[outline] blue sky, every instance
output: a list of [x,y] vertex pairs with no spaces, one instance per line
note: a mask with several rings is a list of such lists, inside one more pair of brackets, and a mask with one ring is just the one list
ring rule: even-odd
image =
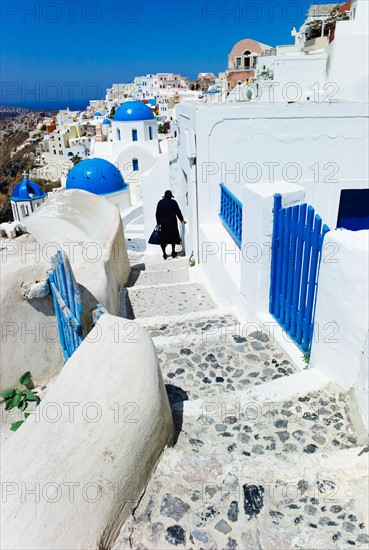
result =
[[107,86],[114,82],[130,82],[135,75],[164,71],[177,72],[194,79],[200,71],[220,72],[227,67],[227,57],[234,44],[242,38],[252,38],[271,45],[292,43],[291,29],[302,24],[311,1],[303,0],[188,1],[154,0],[58,0],[20,0],[1,0],[1,89],[0,104],[35,106],[54,108],[82,106],[90,99],[102,97]]

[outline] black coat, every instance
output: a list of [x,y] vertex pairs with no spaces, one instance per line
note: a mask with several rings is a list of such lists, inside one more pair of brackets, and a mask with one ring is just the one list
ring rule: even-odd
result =
[[158,225],[161,225],[160,238],[161,244],[180,244],[181,240],[179,235],[177,217],[182,223],[183,219],[183,216],[177,202],[173,199],[168,199],[164,198],[158,202],[156,213],[156,220]]

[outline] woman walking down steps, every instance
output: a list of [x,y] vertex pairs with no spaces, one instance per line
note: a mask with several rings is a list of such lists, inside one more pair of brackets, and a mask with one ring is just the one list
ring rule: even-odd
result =
[[166,253],[166,247],[169,243],[172,248],[172,257],[174,258],[178,255],[175,251],[175,244],[179,245],[181,241],[178,229],[177,216],[183,225],[187,223],[184,219],[178,204],[174,199],[171,191],[167,190],[162,198],[158,203],[156,213],[156,219],[157,225],[160,229],[160,245],[162,249],[164,261],[168,257]]

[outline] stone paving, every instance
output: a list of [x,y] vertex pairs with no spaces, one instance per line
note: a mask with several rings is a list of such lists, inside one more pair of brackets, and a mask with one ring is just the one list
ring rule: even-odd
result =
[[[171,284],[176,283],[185,282],[189,280],[188,274],[188,270],[185,268],[181,268],[174,270],[168,270],[157,272],[144,271],[140,271],[139,275],[135,283],[135,287],[145,285],[152,286],[160,284]],[[160,276],[157,274],[160,273]]]
[[213,342],[197,344],[189,346],[179,344],[178,349],[173,349],[173,346],[157,347],[158,356],[165,383],[179,387],[187,393],[189,400],[214,396],[224,391],[242,390],[249,386],[280,378],[292,374],[294,370],[289,362],[275,346],[270,343],[263,343],[256,341],[248,342],[245,338],[234,335],[232,344],[217,345]]
[[[263,464],[247,458],[242,465],[240,460],[229,462],[219,456],[194,458],[187,454],[177,454],[177,469],[168,480],[168,469],[174,467],[170,461],[159,465],[155,482],[151,482],[150,493],[145,495],[135,513],[135,518],[127,523],[120,535],[114,548],[167,549],[175,548],[202,549],[274,549],[318,549],[367,548],[369,540],[364,519],[359,511],[354,498],[349,498],[341,489],[343,471],[331,471],[329,476],[319,473],[328,467],[324,463],[337,457],[320,458],[324,468],[317,464],[312,465],[311,472],[306,472],[306,463],[300,460],[283,462],[278,458]],[[359,479],[353,481],[351,489],[356,491],[364,471],[360,471]],[[272,475],[275,468],[280,474],[279,478]]]
[[176,447],[189,452],[205,454],[222,453],[234,453],[253,457],[269,453],[280,454],[302,453],[311,454],[319,451],[344,449],[366,444],[366,435],[364,431],[359,432],[356,422],[351,418],[350,407],[350,396],[335,386],[331,386],[323,391],[301,395],[295,400],[291,399],[275,403],[267,401],[263,403],[251,402],[245,407],[237,406],[237,402],[227,401],[223,407],[213,407],[205,402],[202,415],[181,419],[177,428]]
[[[331,384],[316,391],[304,391],[301,387],[289,398],[259,401],[251,396],[261,384],[278,384],[283,377],[294,377],[294,369],[283,353],[260,330],[245,334],[234,313],[218,309],[201,285],[181,284],[158,287],[158,281],[163,275],[163,264],[153,258],[145,263],[147,276],[140,281],[151,281],[151,287],[128,289],[134,312],[153,338],[172,407],[175,429],[173,446],[165,450],[135,510],[123,527],[113,549],[164,550],[176,548],[212,550],[260,550],[369,548],[368,523],[365,513],[368,488],[366,457],[359,454],[367,436],[352,405],[351,394]],[[251,392],[247,407],[237,408],[238,396]],[[165,264],[165,270],[183,270],[184,261],[181,257],[182,265],[172,261],[172,268]],[[171,307],[165,310],[163,303],[166,297]],[[196,406],[186,408],[184,400]]]
[[215,309],[216,306],[204,288],[198,284],[195,283],[191,284],[181,284],[170,286],[160,287],[156,286],[148,287],[136,287],[128,289],[128,293],[132,308],[135,318],[142,317],[147,317],[160,315],[167,316],[194,311]]
[[152,324],[149,322],[144,325],[146,329],[152,337],[164,337],[180,336],[183,338],[190,336],[201,335],[203,343],[214,336],[223,341],[228,335],[225,330],[232,331],[233,335],[239,335],[238,328],[239,324],[236,318],[232,315],[218,315],[214,317],[208,316],[204,318],[193,318],[176,322],[163,322]]

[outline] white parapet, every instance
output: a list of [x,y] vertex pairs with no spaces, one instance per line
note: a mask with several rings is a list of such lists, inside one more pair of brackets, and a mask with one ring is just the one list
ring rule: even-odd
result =
[[347,388],[353,386],[365,424],[368,426],[368,315],[369,292],[368,283],[369,231],[336,230],[327,233],[324,242],[324,256],[320,268],[316,308],[314,338],[312,348],[310,365],[319,369],[337,383]]
[[27,371],[31,371],[35,384],[41,384],[49,377],[58,373],[63,364],[61,349],[52,297],[48,292],[48,271],[51,267],[51,259],[58,249],[62,249],[68,255],[75,278],[80,287],[83,309],[83,330],[85,334],[92,328],[92,313],[98,302],[114,315],[118,311],[118,293],[128,278],[130,268],[119,210],[102,198],[87,192],[78,190],[62,190],[54,195],[27,218],[27,233],[12,239],[1,239],[0,262],[1,266],[0,291],[0,323],[1,353],[0,391],[16,385],[20,376]]
[[35,550],[111,548],[122,525],[137,504],[152,470],[165,446],[171,439],[173,431],[171,411],[153,343],[147,332],[137,322],[104,314],[96,326],[69,360],[38,408],[6,443],[2,451],[2,521],[1,538],[2,548]]

